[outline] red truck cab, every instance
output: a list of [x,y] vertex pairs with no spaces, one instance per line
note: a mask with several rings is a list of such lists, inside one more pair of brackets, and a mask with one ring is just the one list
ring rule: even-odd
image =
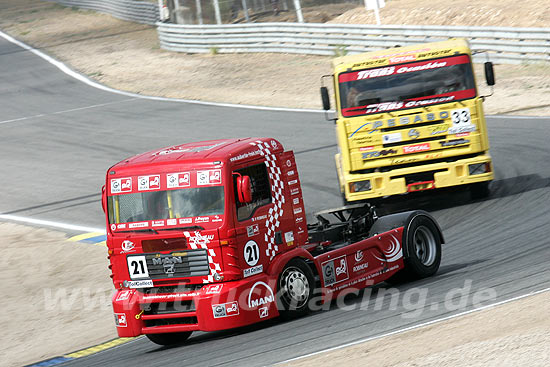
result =
[[173,146],[141,154],[118,163],[108,170],[103,198],[107,224],[107,242],[112,278],[116,291],[112,299],[118,336],[129,337],[144,334],[159,345],[183,341],[195,330],[210,331],[239,327],[275,317],[282,313],[302,313],[307,310],[316,289],[322,289],[321,302],[326,302],[348,287],[361,288],[395,276],[411,261],[422,262],[422,255],[408,243],[410,236],[424,235],[428,254],[420,276],[433,275],[439,266],[442,235],[437,223],[426,212],[410,212],[379,218],[371,211],[354,206],[330,212],[339,219],[336,223],[328,221],[320,214],[318,223],[307,226],[299,177],[293,152],[285,151],[277,140],[269,138],[248,138],[207,141]]

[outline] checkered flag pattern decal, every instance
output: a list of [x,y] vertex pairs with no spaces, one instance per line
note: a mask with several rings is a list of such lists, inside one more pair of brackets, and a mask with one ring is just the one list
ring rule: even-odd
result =
[[[261,141],[257,141],[252,144],[258,147],[261,155],[265,158],[265,163],[268,170],[270,180],[272,184],[271,188],[274,206],[269,209],[268,216],[265,224],[267,229],[265,236],[265,240],[267,244],[266,255],[271,259],[276,255],[279,250],[278,246],[275,242],[275,234],[280,224],[279,220],[282,216],[284,211],[283,206],[285,199],[283,192],[284,185],[281,176],[281,169],[278,167],[275,155],[271,151],[270,145],[266,142]],[[273,148],[277,148],[277,142],[272,141]]]
[[213,260],[216,256],[214,249],[209,249],[207,245],[209,244],[211,239],[213,239],[212,235],[208,235],[204,236],[199,233],[201,232],[195,231],[192,235],[189,231],[184,231],[184,234],[188,242],[189,246],[193,249],[206,249],[208,254],[208,261],[210,269],[210,272],[208,276],[204,281],[204,283],[210,283],[214,281],[213,276],[214,272],[221,272],[221,268],[219,264]]

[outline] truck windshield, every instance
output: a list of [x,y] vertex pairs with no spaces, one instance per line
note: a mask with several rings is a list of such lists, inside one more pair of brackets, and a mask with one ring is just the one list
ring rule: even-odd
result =
[[[154,226],[163,226],[163,220],[179,218],[191,218],[215,216],[221,216],[224,212],[224,186],[211,186],[213,187],[191,188],[162,191],[135,193],[110,196],[108,200],[109,220],[111,224],[118,223],[145,222],[151,221],[148,225],[143,225],[143,227]],[[178,224],[184,223],[187,227],[193,221],[179,221]],[[152,221],[160,222],[156,224]]]
[[340,102],[343,117],[348,117],[393,111],[461,100],[475,97],[476,93],[474,79],[469,57],[464,55],[445,58],[383,67],[343,73],[339,75]]

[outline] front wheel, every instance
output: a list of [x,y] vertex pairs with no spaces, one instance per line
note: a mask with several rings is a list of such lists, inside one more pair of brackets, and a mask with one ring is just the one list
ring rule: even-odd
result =
[[182,343],[188,339],[193,332],[178,332],[176,333],[172,333],[150,334],[146,334],[147,338],[154,343],[165,346],[170,345],[178,344]]
[[312,270],[303,260],[295,258],[289,261],[285,266],[279,277],[278,282],[277,304],[279,312],[282,316],[291,318],[303,315],[309,311],[309,303],[312,297],[314,289],[314,276]]

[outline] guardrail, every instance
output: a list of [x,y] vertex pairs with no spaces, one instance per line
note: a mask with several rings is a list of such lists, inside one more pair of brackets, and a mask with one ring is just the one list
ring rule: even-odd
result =
[[124,20],[132,21],[140,23],[153,25],[158,22],[159,18],[158,4],[147,2],[131,0],[49,0],[62,5],[92,10],[109,14],[117,18]]
[[[525,63],[550,62],[550,28],[469,27],[451,26],[383,26],[326,24],[270,23],[227,25],[177,25],[157,22],[160,44],[163,49],[180,52],[197,53],[241,53],[264,52],[291,53],[321,55],[351,54],[382,49],[399,45],[403,46],[418,43],[442,40],[454,37],[463,37],[469,39],[472,51],[488,51],[491,61],[496,63],[519,64]],[[484,61],[486,56],[481,54],[476,54],[473,61]]]

